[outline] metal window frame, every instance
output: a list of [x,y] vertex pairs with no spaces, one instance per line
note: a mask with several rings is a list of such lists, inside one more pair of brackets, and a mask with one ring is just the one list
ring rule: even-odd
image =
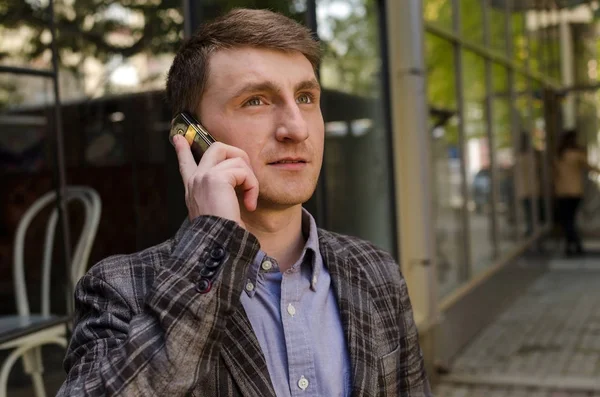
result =
[[[467,166],[465,126],[464,91],[463,44],[459,41],[452,41],[455,67],[455,85],[457,106],[459,147],[460,153],[459,159],[461,178],[461,192],[463,199],[461,213],[463,243],[462,250],[462,266],[459,267],[459,280],[462,282],[468,281],[471,277],[472,271],[472,258],[470,232],[470,215],[468,209],[468,205],[470,198],[467,176]],[[460,0],[452,0],[452,23],[454,32],[453,35],[458,35],[461,27]]]
[[[492,183],[491,188],[491,212],[490,235],[492,246],[492,255],[495,260],[499,257],[499,232],[497,219],[498,215],[498,187],[499,181],[497,169],[495,130],[493,120],[493,105],[494,97],[492,75],[493,62],[488,58],[484,58],[485,66],[486,105],[486,134],[488,142],[488,147],[490,166],[490,175]],[[484,46],[489,47],[492,45],[491,40],[489,10],[490,0],[481,0],[483,19]]]
[[[493,119],[493,65],[503,66],[507,74],[507,83],[510,97],[511,135],[514,153],[518,153],[518,149],[521,129],[518,110],[512,105],[517,98],[516,85],[517,74],[526,79],[527,120],[523,120],[529,127],[533,127],[533,84],[537,83],[546,90],[559,91],[563,88],[561,83],[555,79],[555,74],[551,73],[551,60],[545,58],[549,56],[546,46],[551,40],[546,31],[540,35],[542,41],[536,55],[540,63],[538,70],[533,70],[528,58],[524,63],[513,61],[514,47],[512,40],[514,32],[513,13],[513,1],[506,1],[504,10],[506,47],[504,52],[491,48],[490,23],[488,1],[482,0],[484,41],[483,45],[467,38],[460,32],[461,16],[461,7],[460,0],[452,0],[452,30],[437,25],[431,22],[425,22],[426,31],[452,44],[454,49],[456,95],[459,120],[458,126],[459,136],[462,189],[464,199],[462,223],[464,236],[468,237],[470,229],[470,218],[466,206],[469,200],[469,192],[466,171],[467,165],[466,150],[464,94],[464,72],[463,50],[468,50],[483,58],[486,69],[485,75],[487,96],[486,105],[486,118],[487,136],[490,147],[490,155],[492,187],[492,207],[497,209],[498,199],[499,176],[497,170],[497,159],[494,152],[495,142]],[[519,225],[523,225],[523,214],[518,209],[520,205],[517,195],[513,193],[513,214],[515,221],[513,228],[514,240],[518,241]],[[495,210],[492,220],[493,245],[496,258],[500,257],[498,221]],[[537,200],[532,200],[532,208],[534,235],[547,225],[539,225],[538,206]],[[466,268],[472,269],[471,242],[465,241],[463,246]],[[526,39],[525,45],[526,51],[531,52],[531,46],[526,25],[527,11],[523,11],[522,29]],[[544,200],[548,201],[548,168],[547,159],[544,159]],[[462,279],[469,279],[469,271],[462,270]],[[531,131],[528,133],[533,144]]]
[[517,63],[505,55],[491,49],[486,48],[474,42],[464,38],[454,32],[442,27],[436,25],[430,22],[425,22],[426,31],[461,47],[477,54],[484,58],[488,58],[494,63],[500,64],[531,79],[538,81],[543,85],[557,91],[562,90],[562,84],[558,81],[548,76],[527,69]]

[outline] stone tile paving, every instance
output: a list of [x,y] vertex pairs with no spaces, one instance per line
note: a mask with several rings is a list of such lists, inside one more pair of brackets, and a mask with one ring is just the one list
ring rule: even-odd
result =
[[550,262],[551,270],[534,283],[517,301],[478,336],[453,363],[450,375],[444,378],[436,390],[436,396],[459,397],[531,396],[538,397],[600,397],[600,257],[571,260],[557,259]]

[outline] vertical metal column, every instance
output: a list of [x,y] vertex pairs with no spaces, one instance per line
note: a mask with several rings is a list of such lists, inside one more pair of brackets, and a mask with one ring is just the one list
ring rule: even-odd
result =
[[[454,41],[455,80],[455,84],[457,95],[457,107],[460,162],[461,182],[461,191],[463,200],[462,207],[463,262],[460,271],[461,281],[467,281],[472,273],[472,260],[470,230],[470,216],[468,206],[469,206],[470,196],[468,187],[467,170],[468,163],[467,159],[468,153],[466,149],[464,97],[464,79],[463,56],[460,44]],[[460,0],[453,0],[453,29],[456,34],[460,34],[461,20],[461,15]]]
[[430,137],[428,130],[428,110],[426,94],[426,73],[424,55],[424,33],[422,0],[413,0],[409,2],[390,1],[386,2],[388,31],[389,67],[395,161],[396,188],[398,192],[396,205],[399,218],[399,239],[401,268],[410,290],[415,317],[422,333],[437,323],[437,290],[432,209],[432,196],[431,192],[432,180]]
[[[57,185],[57,203],[58,211],[63,237],[63,247],[65,264],[65,268],[68,272],[71,262],[71,245],[69,219],[65,198],[66,178],[64,152],[64,143],[62,127],[62,119],[60,95],[59,82],[59,76],[58,49],[56,43],[56,32],[54,8],[54,1],[50,0],[49,4],[51,43],[52,59],[52,63],[54,71],[53,78],[53,87],[55,99],[54,116],[54,123],[56,138],[55,154],[56,156],[56,169],[55,169]],[[71,278],[67,277],[68,296],[71,296],[75,286],[71,284]],[[71,308],[69,306],[66,311],[70,313]]]
[[[498,248],[499,237],[497,217],[498,199],[498,177],[496,155],[496,144],[493,117],[493,113],[494,93],[492,77],[492,63],[490,59],[486,57],[485,62],[486,111],[487,136],[490,161],[490,173],[492,183],[491,188],[491,212],[492,216],[490,226],[490,237],[492,241],[493,253],[494,258],[499,258],[499,246]],[[491,45],[489,11],[491,4],[491,0],[481,0],[483,16],[484,42],[484,46],[488,49]]]
[[[559,30],[560,36],[560,48],[561,74],[563,86],[567,88],[573,87],[575,78],[574,67],[574,49],[571,26],[568,17],[567,11],[561,9],[560,14],[560,26]],[[563,128],[570,129],[576,127],[576,116],[575,93],[567,93],[563,103]]]

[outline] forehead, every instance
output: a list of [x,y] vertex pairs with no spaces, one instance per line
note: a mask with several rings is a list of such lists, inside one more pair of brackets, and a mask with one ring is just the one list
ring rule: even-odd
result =
[[287,52],[267,49],[248,47],[242,47],[233,49],[219,50],[210,56],[206,92],[217,90],[225,92],[233,92],[243,85],[267,80],[275,82],[283,88],[287,86],[293,86],[302,81],[314,79],[315,74],[311,63],[303,54],[297,51]]

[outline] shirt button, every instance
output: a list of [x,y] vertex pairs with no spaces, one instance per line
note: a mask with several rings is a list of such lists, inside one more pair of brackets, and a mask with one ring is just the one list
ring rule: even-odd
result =
[[250,292],[254,290],[254,284],[252,282],[248,282],[246,285],[246,290]]
[[298,386],[301,390],[305,390],[309,385],[309,381],[303,376],[302,375],[300,379],[298,382]]
[[262,269],[266,271],[270,270],[272,267],[272,262],[271,262],[267,260],[262,263]]
[[290,316],[294,316],[296,312],[296,311],[295,307],[291,304],[288,304],[287,310]]

